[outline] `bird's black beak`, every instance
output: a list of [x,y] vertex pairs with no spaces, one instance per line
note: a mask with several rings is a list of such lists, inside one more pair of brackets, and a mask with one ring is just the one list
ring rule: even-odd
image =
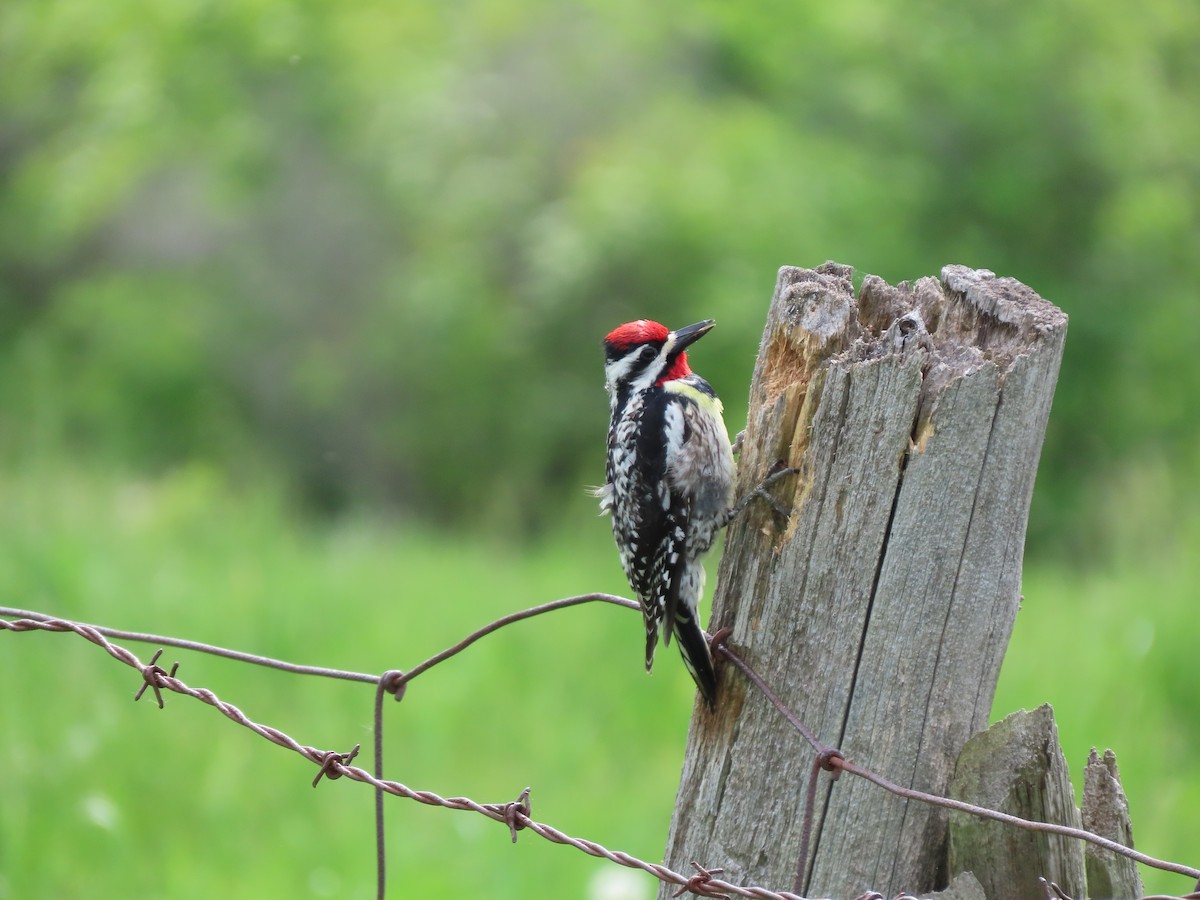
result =
[[674,332],[675,343],[672,348],[671,354],[676,355],[681,352],[712,329],[715,325],[715,320],[709,319],[679,329]]

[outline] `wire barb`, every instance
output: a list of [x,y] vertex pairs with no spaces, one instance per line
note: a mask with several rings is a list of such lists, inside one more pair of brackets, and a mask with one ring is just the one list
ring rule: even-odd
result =
[[[763,887],[734,885],[717,878],[723,869],[705,869],[693,861],[697,874],[689,876],[585,839],[572,837],[530,817],[529,788],[510,803],[484,805],[464,797],[444,798],[430,791],[416,791],[400,783],[382,779],[382,693],[402,694],[407,681],[454,655],[482,637],[506,625],[539,614],[592,601],[602,601],[639,610],[636,602],[606,594],[589,594],[550,602],[496,620],[457,644],[405,673],[393,670],[376,676],[292,664],[178,639],[127,632],[60,619],[39,613],[0,607],[0,614],[21,616],[13,621],[0,618],[0,631],[27,632],[40,630],[55,633],[73,632],[105,650],[110,656],[142,673],[143,683],[134,698],[138,700],[149,686],[162,709],[161,688],[195,698],[278,746],[295,751],[320,767],[314,787],[325,774],[332,780],[343,776],[375,787],[378,799],[379,896],[383,897],[382,795],[386,793],[445,809],[470,810],[507,825],[514,842],[517,831],[528,829],[554,843],[571,846],[589,855],[646,872],[666,883],[683,886],[675,896],[690,892],[700,896],[728,898],[731,894],[761,900],[803,900],[799,893],[777,892]],[[182,647],[294,672],[375,683],[376,687],[376,776],[352,765],[360,746],[346,754],[331,753],[298,743],[280,729],[254,722],[233,704],[221,700],[210,690],[190,687],[174,677],[180,663],[176,662],[169,673],[156,664],[163,651],[159,649],[146,665],[128,650],[107,640],[106,635]],[[737,652],[725,643],[732,631],[724,627],[710,639],[714,654],[730,660],[804,738],[816,753],[810,771],[809,803],[820,771],[828,771],[834,778],[846,771],[898,796],[1032,830],[1059,834],[1087,841],[1154,868],[1200,879],[1200,869],[1153,858],[1083,829],[1032,821],[951,799],[900,786],[846,759],[839,750],[825,746]],[[1200,900],[1199,889],[1180,900]],[[1055,885],[1045,887],[1058,893],[1057,900],[1067,900]],[[805,818],[811,828],[812,811],[806,811]]]
[[696,869],[698,874],[690,877],[671,897],[676,898],[688,892],[706,897],[719,898],[723,900],[731,900],[730,895],[720,892],[713,887],[714,876],[725,873],[723,868],[706,869],[697,862],[692,860],[691,865]]
[[138,689],[134,697],[135,702],[139,701],[148,687],[152,688],[159,709],[164,709],[164,703],[160,688],[168,686],[163,679],[168,678],[174,678],[179,666],[178,660],[173,664],[169,673],[161,667],[156,664],[163,652],[161,648],[156,651],[147,665],[141,668],[143,683]]
[[526,828],[531,816],[530,787],[526,787],[516,800],[503,804],[486,804],[487,808],[500,813],[502,820],[509,826],[512,843],[517,843],[517,832]]
[[321,758],[319,770],[311,785],[316,788],[323,777],[328,777],[331,781],[343,777],[342,767],[346,766],[358,756],[361,745],[357,744],[349,753],[344,754],[333,751],[326,752]]

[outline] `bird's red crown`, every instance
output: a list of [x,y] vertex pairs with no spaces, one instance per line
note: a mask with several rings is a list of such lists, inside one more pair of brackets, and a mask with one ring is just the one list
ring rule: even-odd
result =
[[[633,347],[648,343],[664,343],[670,334],[668,327],[651,320],[641,319],[620,325],[606,336],[605,341],[611,352],[623,353]],[[685,377],[692,374],[685,351],[681,350],[669,358],[669,365],[654,384],[661,387],[665,382]]]
[[642,319],[620,325],[606,336],[605,343],[617,349],[623,350],[639,344],[651,342],[662,342],[666,340],[669,334],[669,330],[666,326],[651,320]]

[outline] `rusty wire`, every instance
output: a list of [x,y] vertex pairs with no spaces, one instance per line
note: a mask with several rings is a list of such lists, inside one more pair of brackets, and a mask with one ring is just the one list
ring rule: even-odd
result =
[[[186,649],[292,673],[376,684],[380,677],[376,675],[316,666],[302,665],[246,652],[234,650],[196,641],[153,634],[118,629],[97,625],[88,625],[97,634],[107,637]],[[66,621],[40,612],[6,607],[0,607],[0,615],[10,616],[41,622]],[[42,630],[56,631],[73,630],[69,628],[50,628]]]
[[388,673],[394,676],[386,689],[395,695],[397,701],[402,700],[407,683],[434,666],[456,655],[483,637],[507,625],[545,613],[589,602],[604,602],[637,610],[641,608],[637,602],[614,595],[597,592],[565,598],[549,602],[504,616],[475,631],[459,642],[424,661],[406,672]]
[[[810,784],[815,784],[815,774],[820,770],[830,771],[835,777],[840,772],[846,772],[864,779],[897,796],[1001,822],[1028,830],[1067,836],[1091,843],[1154,868],[1200,879],[1200,870],[1149,856],[1105,837],[1079,828],[1030,820],[965,802],[900,786],[878,774],[848,760],[837,750],[824,745],[812,735],[797,716],[738,654],[721,641],[723,633],[719,632],[713,639],[717,652],[730,660],[755,684],[793,727],[799,732],[818,754],[814,762]],[[798,883],[803,874],[804,856],[798,869]],[[805,821],[805,830],[811,827],[811,818]],[[811,817],[811,812],[806,811],[806,817]]]
[[[473,811],[517,830],[526,829],[552,842],[571,846],[591,856],[606,859],[627,867],[641,869],[669,884],[686,885],[695,877],[676,872],[668,867],[644,861],[622,851],[611,850],[596,842],[570,836],[547,824],[534,821],[520,810],[527,807],[528,793],[509,803],[482,804],[465,796],[445,798],[431,791],[414,790],[399,782],[380,779],[362,769],[341,761],[340,754],[301,744],[279,729],[253,721],[234,705],[221,700],[210,690],[191,687],[154,664],[145,664],[126,648],[111,643],[93,626],[47,616],[37,619],[0,620],[0,631],[26,632],[38,630],[56,633],[73,632],[103,648],[114,658],[137,670],[150,685],[191,697],[213,707],[229,718],[277,745],[296,752],[317,765],[327,777],[341,777],[371,785],[380,791],[428,805],[457,810]],[[804,900],[795,894],[776,892],[760,887],[743,887],[712,878],[705,883],[709,889],[761,900]]]
[[[406,684],[434,666],[456,655],[483,637],[507,625],[551,611],[590,602],[603,602],[638,610],[641,606],[635,601],[608,593],[595,592],[552,601],[504,616],[475,631],[456,644],[438,653],[406,671],[392,670],[382,676],[333,668],[299,664],[238,650],[234,650],[193,640],[95,625],[89,625],[96,633],[107,637],[186,649],[291,673],[377,684],[383,679],[388,692],[402,700]],[[0,615],[9,616],[41,622],[66,621],[40,612],[0,606]],[[72,630],[61,628],[44,628],[50,631]]]
[[[554,601],[500,618],[405,673],[394,670],[378,676],[310,666],[303,666],[197,642],[95,626],[33,612],[0,607],[0,615],[20,615],[16,620],[0,620],[0,630],[73,632],[106,650],[111,656],[139,671],[143,680],[134,699],[140,698],[149,686],[162,707],[161,689],[193,697],[275,744],[298,753],[320,767],[314,785],[323,777],[335,779],[343,776],[375,787],[379,865],[378,896],[384,894],[384,853],[382,819],[382,799],[384,792],[442,808],[474,811],[508,826],[515,842],[519,830],[527,829],[554,843],[569,845],[590,855],[644,871],[669,884],[680,885],[682,891],[715,898],[731,894],[763,900],[803,900],[797,892],[776,892],[759,886],[739,886],[714,877],[724,870],[692,864],[698,874],[689,876],[619,851],[612,851],[595,842],[571,836],[530,818],[529,787],[515,801],[485,805],[464,797],[444,798],[432,792],[414,790],[400,783],[382,779],[382,694],[389,691],[401,699],[407,682],[503,626],[547,612],[596,600],[638,609],[636,602],[607,594],[593,593]],[[252,721],[233,704],[221,700],[210,690],[190,687],[175,677],[178,663],[168,672],[157,664],[161,649],[145,665],[132,652],[107,640],[105,635],[200,651],[291,672],[376,683],[376,776],[350,764],[359,748],[344,754],[303,745],[276,728]],[[1200,879],[1200,870],[1154,858],[1082,829],[1031,821],[974,805],[902,787],[845,759],[838,750],[824,746],[743,658],[726,644],[727,629],[713,637],[713,650],[733,662],[817,752],[810,780],[810,796],[819,771],[849,772],[901,797],[952,809],[1031,830],[1054,833],[1087,841],[1155,868]],[[797,891],[802,883],[808,845],[805,839],[797,874]],[[811,802],[805,815],[808,833],[812,817]]]
[[[1059,885],[1040,876],[1038,880],[1042,887],[1046,900],[1074,900]],[[1200,900],[1200,887],[1198,890],[1185,895],[1176,896],[1166,895],[1150,895],[1140,898],[1140,900]]]

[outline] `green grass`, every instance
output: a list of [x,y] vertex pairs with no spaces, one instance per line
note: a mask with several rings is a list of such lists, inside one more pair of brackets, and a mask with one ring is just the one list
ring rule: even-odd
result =
[[[596,590],[626,593],[604,523],[581,503],[567,533],[534,549],[480,544],[401,523],[354,518],[321,527],[299,519],[268,489],[235,494],[207,469],[191,467],[152,482],[133,482],[55,469],[0,482],[0,603],[118,627],[176,635],[303,662],[367,671],[406,668],[505,612],[554,598]],[[149,697],[134,705],[137,675],[74,635],[0,633],[0,750],[6,762],[0,806],[0,897],[371,897],[374,890],[372,793],[346,780],[309,787],[314,767],[190,699],[169,694],[161,712]],[[503,630],[413,683],[401,705],[387,701],[387,775],[417,789],[503,802],[532,784],[535,816],[566,831],[655,861],[661,856],[679,774],[693,689],[681,665],[663,665],[647,680],[635,651],[641,623],[626,610],[597,605],[564,611]],[[1200,797],[1195,682],[1188,671],[1195,572],[1171,558],[1085,577],[1042,567],[1027,570],[1025,602],[997,698],[997,717],[1017,707],[1053,702],[1069,759],[1077,770],[1092,743],[1117,749],[1141,848],[1194,864],[1195,830],[1188,827]],[[528,835],[512,846],[503,827],[477,816],[388,798],[389,881],[393,896],[589,897],[611,865]],[[161,662],[182,661],[179,676],[310,745],[343,751],[371,740],[371,687],[289,675],[170,649]],[[652,879],[634,875],[634,896],[653,896]],[[1159,890],[1187,890],[1178,878],[1150,881]],[[126,644],[145,661],[154,647]]]
[[[1195,812],[1200,803],[1200,683],[1195,674],[1197,586],[1200,582],[1200,565],[1193,548],[1200,545],[1200,532],[1194,520],[1182,525],[1175,541],[1139,558],[1113,559],[1089,574],[1036,565],[1025,569],[1023,609],[1018,617],[993,706],[993,721],[1015,710],[1050,702],[1054,708],[1061,742],[1080,798],[1083,767],[1091,747],[1114,749],[1129,802],[1135,846],[1152,856],[1199,866],[1200,829]],[[1142,873],[1148,893],[1189,893],[1196,886],[1191,880],[1143,867]]]
[[[529,551],[474,546],[398,524],[353,520],[325,528],[297,523],[270,497],[231,495],[207,471],[194,468],[152,484],[106,483],[62,473],[3,484],[6,503],[0,514],[0,593],[4,603],[122,628],[172,634],[303,662],[367,671],[409,667],[499,615],[549,599],[596,590],[623,591],[603,521],[589,513],[561,544]],[[131,701],[138,676],[75,635],[32,633],[0,636],[0,750],[9,762],[0,811],[0,897],[374,896],[374,860],[371,790],[345,781],[309,788],[313,767],[190,699],[168,695],[166,709]],[[411,684],[403,703],[387,705],[388,775],[415,788],[491,802],[510,800],[531,784],[536,816],[566,830],[652,859],[661,856],[690,712],[690,686],[682,667],[667,666],[647,681],[636,653],[613,653],[638,643],[641,623],[626,610],[598,604],[557,613],[502,631]],[[581,896],[606,864],[529,835],[513,847],[504,829],[472,813],[436,810],[396,798],[388,803],[390,880],[396,896]],[[282,728],[302,743],[340,751],[371,740],[372,687],[283,674],[170,649],[162,662],[182,660],[179,677],[239,706],[253,719]],[[129,645],[145,661],[154,647]]]

